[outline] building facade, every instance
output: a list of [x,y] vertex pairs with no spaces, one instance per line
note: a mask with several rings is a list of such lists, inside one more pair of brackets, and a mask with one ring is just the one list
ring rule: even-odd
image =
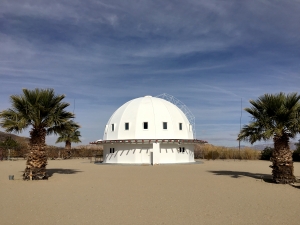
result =
[[193,128],[184,113],[175,105],[170,102],[163,99],[150,96],[137,98],[127,102],[115,111],[109,120],[105,128],[104,133],[103,140],[96,142],[104,146],[103,159],[103,163],[144,164],[189,163],[194,162],[194,145],[197,143],[204,143],[204,141],[194,139],[193,134]]

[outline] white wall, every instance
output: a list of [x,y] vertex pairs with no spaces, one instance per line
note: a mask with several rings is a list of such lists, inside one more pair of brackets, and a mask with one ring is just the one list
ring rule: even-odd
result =
[[[156,164],[175,163],[194,162],[194,144],[186,144],[182,145],[174,144],[158,143],[151,144],[108,144],[104,145],[104,163],[122,163],[127,164],[125,163],[140,164],[151,164],[151,152],[153,152],[153,163]],[[179,152],[179,147],[185,147],[185,152]],[[110,153],[110,148],[115,148],[115,153]]]
[[[160,163],[177,163],[190,162],[194,162],[194,145],[192,144],[176,145],[178,144],[161,144],[160,157]],[[185,148],[185,152],[181,152],[179,151],[179,147],[183,147]]]
[[[107,163],[131,163],[146,164],[150,164],[150,153],[152,150],[152,144],[106,144],[108,145],[104,145],[103,155],[104,161],[102,162]],[[110,153],[110,148],[114,148],[115,149],[115,153]]]

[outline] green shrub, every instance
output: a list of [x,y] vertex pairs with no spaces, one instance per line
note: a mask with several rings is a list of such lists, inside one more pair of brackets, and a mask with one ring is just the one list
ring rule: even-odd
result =
[[300,161],[300,140],[298,140],[298,143],[295,143],[296,149],[293,153],[292,158],[293,156],[293,161]]
[[292,157],[293,157],[293,161],[297,161],[300,162],[300,149],[298,149],[294,151]]
[[271,155],[272,157],[272,153],[274,149],[275,148],[267,147],[261,152],[261,158],[259,159],[264,160],[270,160]]

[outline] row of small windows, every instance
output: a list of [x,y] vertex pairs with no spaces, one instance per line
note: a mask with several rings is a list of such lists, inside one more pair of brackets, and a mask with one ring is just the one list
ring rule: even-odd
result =
[[[146,130],[148,129],[148,122],[143,122],[143,129]],[[168,129],[168,125],[167,122],[163,122],[163,129],[166,130]],[[127,121],[125,124],[125,130],[129,130],[129,124]],[[114,131],[115,130],[115,126],[114,125],[116,124],[111,124],[111,131]],[[182,130],[182,123],[179,123],[179,130]]]
[[[184,153],[185,151],[185,147],[179,147],[179,152],[180,152]],[[110,148],[110,153],[115,153],[115,148]]]

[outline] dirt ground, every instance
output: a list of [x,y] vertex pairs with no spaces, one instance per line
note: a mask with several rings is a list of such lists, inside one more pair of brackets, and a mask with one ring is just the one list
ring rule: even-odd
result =
[[[203,161],[203,164],[183,165],[133,166],[97,165],[86,159],[75,159],[71,160],[48,160],[49,181],[22,181],[22,171],[25,167],[25,160],[11,161],[0,161],[0,224],[32,224],[62,224],[66,225],[89,224],[189,224],[273,224],[300,224],[300,184],[288,185],[278,185],[270,182],[271,175],[270,161],[237,161],[229,160]],[[296,176],[300,176],[300,163],[294,163]],[[8,180],[9,175],[14,175],[15,180]]]

